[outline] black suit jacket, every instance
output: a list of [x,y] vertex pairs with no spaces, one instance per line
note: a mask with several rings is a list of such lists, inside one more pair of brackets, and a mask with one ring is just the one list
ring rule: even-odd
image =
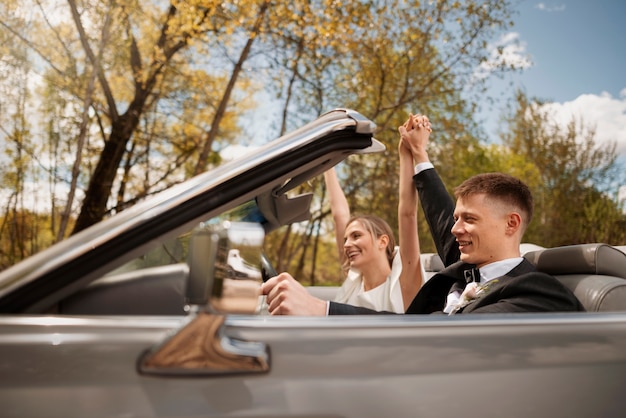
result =
[[[454,285],[463,290],[466,284],[464,271],[474,266],[459,261],[460,255],[455,237],[451,233],[453,222],[454,203],[434,169],[428,169],[417,174],[413,179],[428,223],[440,256],[447,267],[427,281],[418,293],[407,310],[406,314],[428,314],[442,311],[445,306],[447,295]],[[457,313],[547,312],[556,311],[583,311],[584,309],[573,293],[552,276],[538,272],[530,262],[523,260],[520,264],[505,275],[491,282],[486,290]],[[390,312],[378,312],[365,308],[331,302],[329,308],[329,315],[371,314],[390,314]]]
[[449,266],[456,262],[460,259],[460,251],[455,237],[451,232],[454,222],[454,215],[455,203],[450,195],[447,191],[441,179],[435,169],[428,169],[420,172],[413,177],[413,181],[418,193],[421,205],[439,255],[445,266]]

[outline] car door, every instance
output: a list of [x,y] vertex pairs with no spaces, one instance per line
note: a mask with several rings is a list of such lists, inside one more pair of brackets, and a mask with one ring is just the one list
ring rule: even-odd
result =
[[621,314],[585,314],[580,314],[459,317],[451,319],[446,316],[415,316],[316,318],[289,318],[231,315],[225,320],[224,333],[230,337],[267,344],[269,355],[269,370],[259,373],[176,374],[142,373],[137,369],[141,356],[149,349],[162,343],[174,330],[188,325],[188,319],[171,317],[53,318],[35,317],[3,318],[0,322],[0,362],[2,373],[0,396],[4,416],[178,416],[379,417],[451,417],[464,415],[525,417],[530,416],[620,416],[626,404],[621,395],[626,367],[626,318]]

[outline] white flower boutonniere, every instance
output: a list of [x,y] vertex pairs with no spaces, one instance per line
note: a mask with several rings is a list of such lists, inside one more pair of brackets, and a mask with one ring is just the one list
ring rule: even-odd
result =
[[459,303],[457,303],[449,314],[450,315],[454,314],[466,306],[471,302],[482,297],[486,293],[487,293],[492,284],[493,284],[499,281],[496,278],[482,285],[476,282],[472,282],[467,285],[461,295]]

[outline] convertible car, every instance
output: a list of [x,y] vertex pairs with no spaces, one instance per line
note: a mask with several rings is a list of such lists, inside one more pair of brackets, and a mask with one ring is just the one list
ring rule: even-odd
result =
[[[249,154],[189,180],[104,221],[0,273],[0,415],[4,417],[430,417],[622,417],[626,407],[626,254],[619,248],[599,243],[552,248],[534,248],[524,255],[542,270],[552,274],[572,289],[587,309],[584,313],[483,315],[392,315],[325,317],[269,317],[258,291],[262,280],[272,274],[272,261],[263,256],[263,237],[281,226],[308,219],[311,195],[291,195],[296,187],[354,154],[384,151],[384,146],[373,137],[375,124],[354,110],[337,109]],[[423,256],[429,275],[443,267],[436,254]],[[308,291],[328,299],[336,289],[312,287]]]

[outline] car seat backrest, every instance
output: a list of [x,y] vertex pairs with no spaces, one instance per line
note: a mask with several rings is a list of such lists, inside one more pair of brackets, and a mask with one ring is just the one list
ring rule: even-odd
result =
[[186,315],[185,289],[188,277],[189,269],[185,263],[141,269],[99,279],[62,301],[59,305],[59,313],[70,315]]
[[422,253],[421,256],[421,261],[425,271],[427,272],[438,272],[444,269],[445,267],[441,259],[437,253]]
[[537,270],[554,276],[573,292],[583,305],[587,311],[626,311],[626,254],[614,247],[599,243],[557,247],[528,252],[523,256],[536,266]]

